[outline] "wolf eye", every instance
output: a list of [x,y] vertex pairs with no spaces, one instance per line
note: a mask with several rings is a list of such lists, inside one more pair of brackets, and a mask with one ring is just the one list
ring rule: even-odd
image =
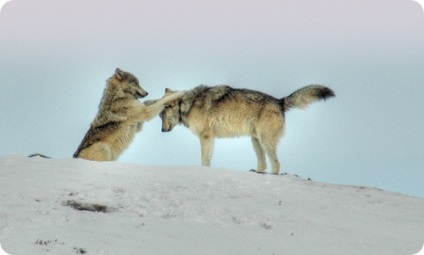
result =
[[138,85],[138,84],[137,80],[133,79],[131,79],[130,78],[129,83],[134,85]]

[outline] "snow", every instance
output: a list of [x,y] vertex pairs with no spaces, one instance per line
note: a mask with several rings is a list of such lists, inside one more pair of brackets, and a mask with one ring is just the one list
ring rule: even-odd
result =
[[[191,166],[156,166],[134,165],[116,162],[93,162],[77,159],[57,159],[27,158],[19,156],[1,156],[0,162],[0,243],[6,252],[13,255],[28,254],[197,254],[213,255],[240,254],[246,255],[253,254],[269,255],[288,254],[383,254],[410,255],[418,253],[424,242],[424,199],[366,187],[345,186],[320,183],[289,175],[274,176],[239,171]],[[84,206],[99,206],[99,211],[77,210],[71,206],[75,203]]]

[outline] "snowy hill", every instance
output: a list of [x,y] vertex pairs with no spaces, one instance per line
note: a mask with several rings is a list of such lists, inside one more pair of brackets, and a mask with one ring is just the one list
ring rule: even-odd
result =
[[176,166],[172,167],[133,165],[114,162],[102,163],[71,159],[49,159],[8,156],[0,158],[0,242],[4,250],[12,255],[43,254],[201,254],[215,255],[254,254],[266,255],[291,254],[378,254],[411,255],[417,253],[424,244],[424,199],[411,197],[366,187],[340,186],[314,182],[288,175],[281,176],[261,175],[253,173],[200,167]]

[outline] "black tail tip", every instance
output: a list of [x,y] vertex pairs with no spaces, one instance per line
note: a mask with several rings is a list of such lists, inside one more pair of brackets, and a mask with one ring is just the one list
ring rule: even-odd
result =
[[326,99],[331,97],[335,97],[335,94],[333,90],[327,87],[323,87],[323,88],[320,92],[319,97],[324,100],[326,100]]

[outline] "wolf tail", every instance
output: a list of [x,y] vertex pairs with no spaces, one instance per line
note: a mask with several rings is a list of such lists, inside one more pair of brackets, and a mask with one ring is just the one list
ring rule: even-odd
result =
[[284,111],[288,111],[289,109],[297,107],[298,108],[306,108],[310,104],[317,101],[322,100],[326,100],[327,98],[334,97],[335,93],[329,88],[324,86],[318,85],[310,85],[299,89],[294,92],[288,96],[281,99],[283,107],[284,107]]

